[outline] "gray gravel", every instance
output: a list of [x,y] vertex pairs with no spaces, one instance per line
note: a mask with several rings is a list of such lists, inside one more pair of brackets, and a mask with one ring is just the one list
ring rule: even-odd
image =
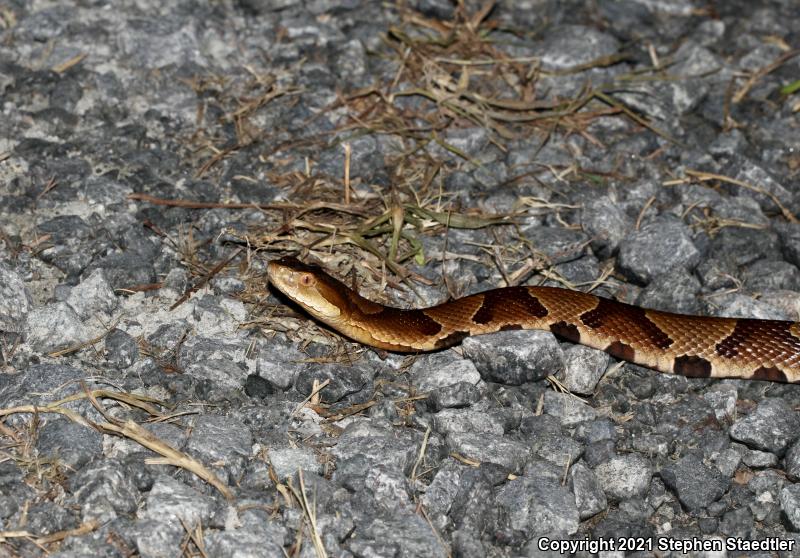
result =
[[[800,77],[796,1],[700,3],[667,0],[498,2],[482,24],[495,51],[515,64],[488,63],[478,39],[427,61],[428,81],[413,82],[415,53],[402,38],[428,39],[460,17],[452,2],[417,0],[402,8],[377,2],[256,0],[139,2],[12,0],[0,8],[0,410],[0,556],[179,556],[260,557],[564,556],[541,547],[542,541],[640,537],[646,541],[721,538],[794,542],[795,551],[729,551],[728,556],[800,556],[800,389],[793,385],[676,378],[630,365],[543,332],[510,331],[465,340],[453,350],[407,357],[360,350],[297,315],[263,286],[266,260],[305,246],[344,275],[353,261],[371,266],[370,297],[410,306],[500,286],[510,276],[529,284],[569,285],[651,308],[693,313],[796,320],[800,314],[800,225],[798,95],[780,92]],[[355,199],[422,201],[430,211],[518,212],[516,224],[484,228],[433,227],[432,218],[404,230],[418,236],[425,262],[406,260],[410,269],[428,279],[410,291],[374,283],[381,263],[352,247],[315,246],[313,236],[286,239],[284,227],[301,220],[314,226],[323,214],[272,210],[171,207],[128,198],[133,194],[208,203],[341,202],[345,141],[352,147],[351,184]],[[591,83],[636,114],[637,121],[596,100],[585,103],[577,115],[515,123],[463,117],[475,98],[561,103],[581,95]],[[203,285],[198,279],[244,245],[244,253]],[[447,91],[439,105],[409,92],[423,86]],[[386,134],[364,131],[382,109]],[[144,427],[150,445],[129,435],[134,424]],[[388,104],[373,111],[374,87]],[[164,461],[163,452],[177,452],[189,461]],[[692,181],[698,171],[728,179]],[[448,63],[472,55],[482,64]],[[436,118],[401,120],[412,113]],[[391,131],[410,123],[404,137]],[[173,306],[194,285],[190,298]]]

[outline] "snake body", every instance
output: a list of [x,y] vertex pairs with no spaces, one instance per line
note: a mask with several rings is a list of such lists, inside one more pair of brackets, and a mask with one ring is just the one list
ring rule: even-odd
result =
[[564,339],[602,350],[622,360],[664,372],[693,377],[736,378],[800,383],[800,324],[789,321],[693,316],[647,309],[585,293],[561,288],[529,286],[499,288],[468,296],[423,309],[401,309],[385,306],[366,299],[317,266],[305,264],[291,256],[268,263],[270,283],[314,317],[351,339],[370,346],[396,352],[425,352],[453,346],[466,337],[506,330],[547,330]]

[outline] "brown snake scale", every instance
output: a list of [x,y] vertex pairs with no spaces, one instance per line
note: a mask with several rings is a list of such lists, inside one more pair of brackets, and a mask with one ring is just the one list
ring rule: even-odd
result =
[[366,345],[397,352],[422,352],[446,348],[469,336],[513,329],[547,330],[564,339],[605,351],[618,358],[664,372],[693,377],[741,378],[800,383],[800,324],[788,321],[691,316],[646,309],[581,292],[551,287],[512,287],[496,289],[446,302],[430,308],[405,310],[384,306],[367,300],[316,266],[305,264],[294,258],[289,257],[268,263],[270,283],[313,316],[344,335]]

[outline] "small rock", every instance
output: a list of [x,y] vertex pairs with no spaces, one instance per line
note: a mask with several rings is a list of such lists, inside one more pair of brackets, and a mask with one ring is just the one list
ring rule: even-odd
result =
[[96,263],[91,265],[91,269],[102,269],[108,282],[113,289],[123,289],[153,283],[156,278],[152,262],[141,254],[137,252],[126,251],[110,254],[100,259]]
[[581,460],[572,466],[570,470],[569,481],[569,487],[574,494],[576,506],[581,520],[587,519],[606,509],[607,505],[607,501],[606,496],[602,489],[596,476]]
[[460,464],[458,461],[451,459],[445,461],[436,473],[431,482],[426,488],[421,500],[427,510],[433,514],[447,514],[454,501],[459,489],[460,480],[465,470],[465,466]]
[[539,380],[563,370],[563,352],[552,334],[541,331],[506,331],[493,334],[466,338],[463,343],[464,355],[471,359],[484,380],[513,385],[518,385]]
[[250,429],[239,420],[232,417],[218,415],[204,414],[197,417],[187,445],[187,450],[192,454],[208,464],[231,466],[237,471],[242,466],[244,461],[251,453],[253,439]]
[[800,290],[800,270],[795,265],[785,261],[771,261],[759,260],[750,264],[743,274],[745,285],[750,291],[785,289],[785,290],[796,291]]
[[709,250],[711,257],[720,260],[728,259],[736,266],[744,266],[761,259],[780,260],[781,256],[780,243],[778,234],[768,229],[749,229],[738,227],[725,227],[712,238]]
[[105,272],[101,269],[97,269],[92,272],[77,285],[71,289],[66,301],[82,319],[87,320],[97,315],[108,316],[114,311],[118,303],[117,298],[105,277]]
[[530,443],[533,455],[543,460],[562,468],[568,467],[578,459],[583,452],[583,446],[562,431],[560,421],[554,416],[546,414],[538,416],[534,416],[524,419],[520,427],[520,431]]
[[296,349],[296,344],[292,343],[280,336],[276,336],[267,343],[259,343],[258,348],[258,354],[256,358],[256,374],[280,390],[285,390],[292,386],[299,372],[303,367],[301,363],[308,357]]
[[719,523],[719,531],[724,535],[735,538],[744,539],[753,539],[754,527],[754,519],[751,510],[747,507],[740,508],[727,511]]
[[715,416],[718,421],[726,421],[734,417],[736,411],[735,406],[738,395],[738,391],[734,385],[718,383],[712,385],[703,393],[702,397],[707,401],[714,412]]
[[136,544],[136,548],[142,557],[151,558],[173,556],[181,552],[180,545],[186,531],[177,520],[166,522],[159,520],[144,519],[136,522],[131,534]]
[[580,258],[585,252],[589,237],[583,232],[565,228],[533,226],[523,228],[523,233],[528,240],[533,243],[534,247],[546,256],[552,265],[560,264]]
[[245,356],[248,345],[245,341],[240,342],[226,342],[217,338],[210,338],[188,335],[182,343],[177,343],[180,348],[177,360],[180,368],[192,377],[209,380],[228,389],[240,389],[244,383],[248,374],[245,362]]
[[730,433],[731,438],[756,449],[782,455],[787,446],[798,437],[798,428],[800,424],[797,414],[783,399],[775,398],[769,398],[762,401],[754,412],[738,420],[731,426]]
[[618,266],[620,271],[637,283],[648,284],[655,276],[677,267],[691,271],[700,260],[700,253],[692,241],[688,227],[679,221],[671,219],[658,219],[627,235],[619,247]]
[[597,411],[574,395],[552,391],[546,391],[544,395],[544,404],[543,409],[546,414],[554,416],[558,418],[563,426],[572,426],[581,422],[593,420],[597,417]]
[[684,457],[677,462],[661,469],[661,477],[666,485],[674,491],[681,502],[689,511],[697,511],[717,500],[724,494],[730,484],[730,479],[722,476],[718,469],[709,467],[703,463],[701,459],[693,454]]
[[797,479],[800,478],[800,439],[796,439],[791,445],[784,456],[784,466],[787,473]]
[[250,374],[246,379],[244,388],[246,394],[250,397],[264,398],[275,393],[276,391],[275,387],[265,379],[255,374]]
[[375,518],[368,526],[360,530],[360,536],[350,538],[347,545],[355,556],[398,556],[442,558],[446,556],[443,546],[426,521],[417,514],[398,514],[391,517],[385,517]]
[[800,532],[800,484],[793,484],[782,488],[780,495],[781,508],[794,529]]
[[775,228],[778,232],[782,248],[782,253],[787,261],[797,266],[800,266],[800,224],[796,223],[783,223],[779,222],[775,224]]
[[212,517],[216,506],[213,499],[200,493],[178,480],[164,475],[158,477],[147,497],[145,507],[138,514],[141,519],[148,519],[166,523],[180,525],[180,519],[188,525],[208,522]]
[[108,522],[119,516],[135,513],[140,496],[139,491],[133,482],[130,474],[119,460],[102,458],[83,468],[70,480],[70,484],[73,488],[73,496],[80,506],[83,521],[96,520],[102,522]]
[[406,429],[399,430],[388,427],[383,428],[376,425],[369,426],[356,423],[347,426],[330,452],[336,459],[338,463],[357,456],[364,460],[360,467],[362,475],[365,468],[379,464],[391,464],[409,474],[417,457],[422,439],[422,433]]
[[574,345],[564,348],[564,372],[558,375],[559,379],[570,392],[584,395],[588,395],[593,393],[597,384],[605,373],[611,361],[611,357],[607,353],[579,345]]
[[[729,478],[732,477],[742,460],[742,457],[745,452],[739,451],[736,447],[731,447],[711,456],[716,467],[725,478]],[[743,449],[746,449],[742,446],[739,446]]]
[[480,462],[489,462],[501,465],[511,471],[518,471],[522,469],[529,456],[530,448],[523,443],[500,437],[489,436],[485,434],[467,433],[453,433],[447,436],[447,446],[450,451]]
[[78,345],[87,341],[92,337],[91,333],[74,310],[66,302],[59,302],[35,308],[28,313],[26,328],[26,340],[36,352],[47,353]]
[[423,354],[416,358],[409,371],[412,382],[419,390],[424,392],[433,390],[462,382],[475,385],[481,380],[481,376],[471,359],[458,357],[454,351],[445,351],[438,353]]
[[590,237],[592,248],[599,257],[608,258],[616,252],[619,244],[631,228],[631,221],[620,207],[619,202],[610,197],[595,198],[585,205],[581,217],[582,228]]
[[486,412],[482,406],[477,406],[472,408],[458,409],[446,409],[442,410],[435,415],[433,423],[434,430],[444,435],[455,433],[471,432],[484,433],[496,436],[502,436],[504,432],[504,426],[502,422],[495,414]]
[[323,467],[312,450],[307,448],[290,448],[273,448],[268,451],[268,457],[278,479],[282,480],[296,473],[300,470],[312,471],[319,474],[323,473]]
[[277,542],[265,537],[262,533],[249,531],[242,529],[236,529],[228,531],[215,531],[205,532],[203,539],[207,549],[208,555],[221,558],[235,558],[239,557],[258,558],[272,558],[284,554],[283,547]]
[[4,263],[0,262],[0,331],[21,332],[32,303],[31,296],[20,276]]
[[432,412],[437,412],[445,408],[457,408],[466,407],[476,402],[480,399],[480,391],[475,385],[465,382],[460,382],[452,385],[437,388],[430,392],[427,399],[428,407]]
[[393,467],[388,467],[384,465],[378,465],[367,470],[364,480],[364,486],[375,498],[379,502],[384,502],[389,503],[390,509],[405,508],[409,511],[413,511],[413,500],[410,495],[409,482],[403,471]]
[[778,462],[778,457],[772,453],[755,450],[748,450],[742,457],[742,462],[752,469],[775,467]]
[[302,394],[311,394],[314,385],[313,381],[317,380],[321,383],[329,380],[328,385],[319,391],[322,400],[329,403],[334,403],[341,400],[347,396],[360,392],[370,390],[371,383],[376,373],[375,368],[368,362],[360,361],[354,364],[325,363],[325,364],[312,363],[301,370],[295,379],[295,389]]
[[673,272],[657,275],[637,297],[636,304],[645,308],[687,314],[699,314],[701,309],[697,294],[700,290],[700,282],[694,275],[683,269],[677,268]]
[[556,533],[571,535],[577,532],[580,519],[574,495],[558,481],[546,477],[526,475],[507,482],[497,493],[497,504],[505,509],[513,529],[521,530],[527,539],[533,536]]
[[652,472],[650,462],[642,456],[637,454],[627,454],[614,457],[595,466],[594,473],[608,498],[613,501],[618,501],[643,496],[649,485]]
[[106,356],[108,362],[117,367],[123,369],[130,367],[138,359],[139,355],[138,344],[134,338],[124,331],[115,328],[105,336],[104,340]]
[[92,459],[101,454],[102,450],[102,435],[91,428],[78,424],[66,419],[48,420],[43,427],[39,430],[37,447],[40,457],[56,459],[59,463],[73,470],[79,469]]

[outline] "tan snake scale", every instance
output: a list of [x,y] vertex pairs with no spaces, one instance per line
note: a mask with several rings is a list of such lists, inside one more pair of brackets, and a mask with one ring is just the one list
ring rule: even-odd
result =
[[316,318],[349,338],[367,345],[396,352],[423,352],[449,347],[469,336],[514,329],[549,330],[561,338],[605,351],[618,358],[664,372],[693,377],[737,378],[800,383],[800,324],[788,321],[692,316],[646,309],[585,293],[552,287],[506,287],[468,296],[428,308],[404,310],[381,305],[366,299],[318,267],[288,257],[268,263],[270,283]]

